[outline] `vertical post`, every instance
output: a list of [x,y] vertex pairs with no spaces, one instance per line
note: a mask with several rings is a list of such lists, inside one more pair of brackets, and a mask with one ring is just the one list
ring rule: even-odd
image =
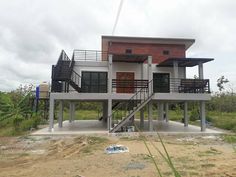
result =
[[178,62],[176,61],[175,60],[173,64],[174,68],[174,78],[179,78],[178,66]]
[[140,129],[143,129],[144,127],[144,109],[143,107],[140,111]]
[[163,121],[164,119],[164,111],[163,113],[164,109],[164,104],[162,102],[158,102],[158,120]]
[[107,120],[108,126],[107,124],[108,131],[110,131],[112,127],[112,100],[110,99],[108,99],[108,122]]
[[167,103],[169,102],[165,103],[165,119],[167,123],[169,120],[169,103]]
[[75,102],[72,102],[72,113],[71,120],[74,121],[75,119]]
[[205,109],[205,101],[200,101],[200,112],[201,126],[201,131],[205,131],[206,129],[206,124]]
[[112,91],[112,56],[110,53],[108,56],[108,93],[110,93],[111,95]]
[[148,123],[149,131],[153,131],[153,113],[152,102],[151,100],[148,104]]
[[50,132],[53,131],[54,123],[54,98],[50,97],[49,108],[49,130]]
[[102,114],[103,118],[103,122],[106,122],[108,117],[108,103],[109,102],[105,101],[103,103],[103,116]]
[[203,73],[203,63],[201,62],[199,62],[198,67],[199,79],[203,79],[204,78]]
[[71,123],[73,119],[74,115],[73,107],[73,103],[71,100],[69,103],[69,122]]
[[187,127],[188,125],[188,104],[186,100],[184,103],[184,126]]
[[109,95],[108,102],[108,116],[107,125],[108,131],[110,131],[112,127],[112,57],[113,57],[110,53],[108,56],[108,91]]
[[63,120],[63,108],[64,110],[63,100],[60,100],[59,103],[59,111],[58,120],[58,124],[59,128],[62,128]]
[[[152,67],[152,56],[148,56],[148,79],[149,83],[153,78]],[[153,84],[149,85],[149,93],[150,95],[153,91],[152,85]]]

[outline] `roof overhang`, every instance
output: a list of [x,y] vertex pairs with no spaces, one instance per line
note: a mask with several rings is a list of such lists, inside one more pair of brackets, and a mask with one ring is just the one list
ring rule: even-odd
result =
[[198,63],[204,63],[209,62],[215,60],[212,58],[170,58],[162,62],[155,66],[160,67],[173,67],[174,63],[176,62],[178,63],[178,67],[192,67],[198,65],[200,64]]
[[112,57],[112,61],[115,62],[125,62],[138,63],[142,63],[147,60],[148,56],[149,55],[144,55],[128,54],[111,54],[113,55]]
[[194,39],[178,38],[163,38],[145,37],[138,37],[120,36],[102,36],[102,41],[106,43],[111,42],[129,43],[154,44],[161,44],[178,45],[184,45],[186,50],[196,41]]

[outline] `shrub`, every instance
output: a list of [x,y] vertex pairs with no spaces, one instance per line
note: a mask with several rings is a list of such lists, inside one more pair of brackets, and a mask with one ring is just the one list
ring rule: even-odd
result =
[[22,121],[19,127],[19,130],[22,131],[26,131],[31,129],[32,128],[37,128],[40,123],[40,118],[36,117],[32,117],[32,118],[24,120],[25,121]]

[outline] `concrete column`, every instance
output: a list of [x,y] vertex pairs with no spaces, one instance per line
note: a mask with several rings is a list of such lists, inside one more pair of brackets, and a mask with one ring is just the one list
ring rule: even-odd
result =
[[144,127],[144,109],[143,107],[140,111],[140,129],[143,129]]
[[108,100],[108,118],[107,125],[108,131],[111,130],[112,126],[112,101],[110,97]]
[[[148,77],[148,81],[154,80],[153,79],[152,64],[152,56],[148,56],[148,69],[147,70],[148,74],[147,72]],[[152,93],[153,92],[153,88],[152,85],[153,84],[149,85],[149,93]]]
[[199,79],[203,79],[204,78],[203,73],[203,63],[201,61],[198,65],[198,67]]
[[148,123],[149,131],[153,131],[153,107],[152,109],[153,104],[152,101],[150,101],[147,106],[148,106]]
[[103,122],[106,122],[107,121],[108,113],[108,103],[109,102],[105,101],[103,103],[103,116],[102,114],[103,118]]
[[163,121],[164,119],[164,104],[162,102],[158,102],[158,119],[159,121]]
[[201,127],[201,131],[205,131],[206,129],[206,124],[205,109],[205,101],[200,101],[200,113]]
[[71,102],[69,102],[69,122],[72,123],[70,122],[74,121],[75,113],[75,103]]
[[50,132],[53,131],[54,123],[54,110],[55,112],[54,108],[55,104],[54,106],[54,100],[51,96],[50,98],[49,105],[49,130]]
[[59,103],[59,111],[58,120],[58,124],[59,128],[62,128],[63,122],[63,115],[64,109],[63,100],[60,100]]
[[165,109],[164,107],[165,111],[165,119],[167,123],[169,120],[169,103],[165,103],[165,107],[164,105]]
[[189,122],[188,117],[188,104],[186,100],[184,103],[184,126],[187,127],[188,125],[188,120]]
[[75,109],[76,105],[75,102],[72,102],[72,121],[76,120],[75,119]]
[[175,60],[173,64],[174,70],[174,78],[179,78],[178,66],[178,62],[176,61]]
[[109,54],[108,59],[108,93],[110,93],[111,95],[112,91],[112,56],[113,55]]

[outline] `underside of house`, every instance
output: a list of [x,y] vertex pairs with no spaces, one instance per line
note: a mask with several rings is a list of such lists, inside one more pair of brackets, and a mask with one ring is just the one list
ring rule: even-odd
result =
[[[50,119],[49,131],[53,130],[54,122],[54,118],[58,120],[59,127],[63,127],[63,101],[69,101],[70,109],[70,123],[75,119],[75,103],[86,101],[102,102],[103,107],[102,115],[98,121],[103,121],[107,126],[107,130],[111,133],[127,131],[129,127],[134,126],[134,118],[137,112],[140,112],[140,128],[144,127],[144,109],[146,106],[148,117],[148,130],[153,132],[153,105],[158,105],[158,120],[167,122],[169,117],[168,112],[170,103],[177,102],[184,102],[184,126],[188,126],[188,116],[187,111],[189,102],[199,102],[200,108],[201,131],[205,131],[206,127],[205,112],[205,102],[210,100],[210,84],[209,79],[204,79],[203,64],[214,59],[208,58],[186,58],[186,51],[195,41],[191,39],[167,38],[151,38],[131,37],[109,36],[102,36],[102,48],[100,51],[90,50],[74,50],[73,55],[70,59],[66,53],[62,50],[56,65],[52,65],[52,77],[50,98],[49,121]],[[186,78],[186,67],[198,67],[198,76],[195,78]],[[55,117],[55,103],[59,101],[59,112],[58,117]]]

